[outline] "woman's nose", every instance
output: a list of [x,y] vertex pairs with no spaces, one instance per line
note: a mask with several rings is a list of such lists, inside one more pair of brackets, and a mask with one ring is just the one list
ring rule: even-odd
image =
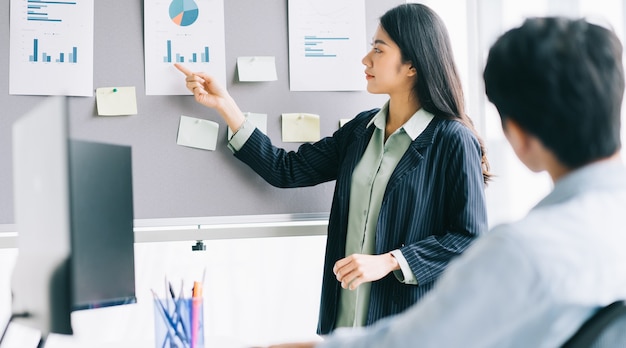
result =
[[369,58],[370,52],[368,52],[362,59],[362,64],[368,67],[371,67],[371,59]]

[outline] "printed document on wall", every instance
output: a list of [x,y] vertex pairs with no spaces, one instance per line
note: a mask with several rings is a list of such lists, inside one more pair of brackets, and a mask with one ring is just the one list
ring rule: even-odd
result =
[[184,75],[174,67],[174,63],[179,63],[194,72],[204,72],[214,77],[222,86],[226,87],[225,46],[224,19],[224,0],[144,0],[144,34],[145,86],[147,95],[186,95],[192,93],[186,89]]
[[9,73],[9,95],[48,95],[93,96],[93,45],[94,23],[94,0],[57,0],[53,1],[31,0],[10,0],[10,50]]
[[290,91],[345,91],[364,90],[366,86],[364,70],[361,60],[367,52],[367,44],[365,22],[365,0],[289,0],[288,4],[289,26],[289,53]]

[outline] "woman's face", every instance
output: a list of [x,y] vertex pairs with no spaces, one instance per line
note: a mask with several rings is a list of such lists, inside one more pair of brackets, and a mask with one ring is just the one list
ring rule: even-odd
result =
[[402,57],[401,52],[398,46],[379,25],[372,41],[372,48],[362,60],[362,63],[366,66],[365,71],[367,82],[367,89],[370,93],[377,94],[392,94],[411,92],[416,76],[416,72],[410,63],[402,63]]

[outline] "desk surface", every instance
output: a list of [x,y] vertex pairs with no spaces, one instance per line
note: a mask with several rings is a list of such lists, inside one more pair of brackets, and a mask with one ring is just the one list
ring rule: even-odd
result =
[[[108,348],[112,347],[123,348],[154,348],[155,346],[154,341],[150,340],[111,342],[96,342],[81,340],[72,336],[56,335],[50,335],[44,347],[45,348]],[[252,346],[247,345],[237,339],[229,337],[205,337],[205,342],[204,347],[237,348],[248,348]]]

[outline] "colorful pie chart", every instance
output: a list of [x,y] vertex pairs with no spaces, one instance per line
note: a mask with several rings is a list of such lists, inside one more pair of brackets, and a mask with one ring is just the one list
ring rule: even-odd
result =
[[199,12],[198,7],[194,0],[173,0],[169,8],[169,15],[172,20],[176,25],[181,26],[188,26],[192,24],[197,20]]

